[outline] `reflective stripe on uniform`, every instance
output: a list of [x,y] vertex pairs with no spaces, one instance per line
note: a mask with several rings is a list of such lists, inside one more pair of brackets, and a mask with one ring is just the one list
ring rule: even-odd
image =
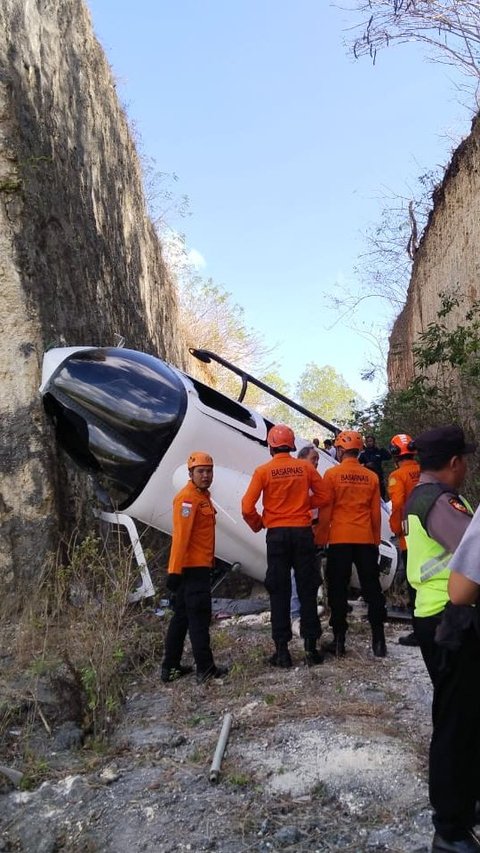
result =
[[420,581],[424,582],[448,568],[449,561],[451,557],[451,552],[445,550],[437,556],[427,561],[420,566]]

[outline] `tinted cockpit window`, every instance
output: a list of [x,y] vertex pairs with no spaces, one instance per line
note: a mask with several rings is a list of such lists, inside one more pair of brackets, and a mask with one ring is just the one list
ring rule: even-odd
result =
[[98,476],[114,502],[121,507],[130,503],[140,493],[171,443],[184,417],[187,401],[186,391],[179,377],[163,361],[139,352],[114,348],[81,351],[68,358],[60,367],[50,381],[44,401],[46,410],[54,421],[59,442],[75,461]]
[[214,409],[243,424],[255,428],[257,424],[250,412],[246,407],[204,384],[195,379],[189,378],[193,383],[201,402],[207,406]]

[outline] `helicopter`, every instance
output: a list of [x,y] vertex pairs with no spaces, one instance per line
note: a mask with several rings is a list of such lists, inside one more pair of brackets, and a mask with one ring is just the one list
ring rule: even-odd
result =
[[[172,499],[188,479],[186,460],[193,449],[202,449],[214,457],[215,473],[211,494],[216,511],[215,557],[226,565],[238,569],[255,580],[263,582],[266,570],[265,530],[255,535],[241,516],[241,500],[255,468],[270,459],[266,436],[273,422],[243,403],[249,382],[337,435],[340,429],[210,350],[190,348],[190,354],[205,363],[217,362],[240,377],[242,385],[237,401],[157,357],[140,351],[124,348],[122,342],[118,347],[64,347],[50,349],[44,354],[40,392],[47,415],[53,423],[57,442],[78,466],[92,475],[110,502],[109,511],[99,508],[98,515],[103,521],[127,527],[143,582],[133,595],[134,600],[153,595],[154,590],[135,525],[137,521],[172,535]],[[384,592],[391,585],[397,569],[397,551],[392,542],[387,509],[382,505],[382,529],[379,561],[381,585]],[[320,448],[318,469],[321,475],[337,461]],[[359,588],[358,576],[353,566],[351,586]],[[310,442],[297,436],[297,451]]]

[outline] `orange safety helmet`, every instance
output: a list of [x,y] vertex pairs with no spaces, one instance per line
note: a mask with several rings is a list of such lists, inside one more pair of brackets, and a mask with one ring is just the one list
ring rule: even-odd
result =
[[267,443],[272,448],[276,448],[284,446],[288,447],[292,451],[296,451],[295,442],[295,436],[293,430],[285,424],[277,424],[270,428],[267,437]]
[[362,435],[358,431],[348,430],[343,430],[335,437],[335,447],[339,447],[345,450],[362,450],[364,446]]
[[412,449],[412,437],[407,434],[398,434],[393,436],[390,442],[389,450],[391,455],[398,458],[407,455],[412,455],[414,451]]
[[189,470],[195,467],[200,466],[206,466],[213,467],[214,464],[213,459],[208,453],[200,451],[194,451],[189,455],[187,462],[187,466]]

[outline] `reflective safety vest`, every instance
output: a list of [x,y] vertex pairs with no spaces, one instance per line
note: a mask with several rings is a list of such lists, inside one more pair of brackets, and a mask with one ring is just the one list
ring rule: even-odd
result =
[[[428,535],[426,528],[428,515],[438,498],[445,492],[452,493],[452,489],[440,483],[427,483],[416,486],[409,497],[405,510],[405,533],[408,551],[407,573],[408,581],[416,591],[415,616],[426,617],[438,614],[444,609],[448,601],[449,562],[453,554]],[[465,499],[458,496],[457,499],[471,512],[471,507]]]

